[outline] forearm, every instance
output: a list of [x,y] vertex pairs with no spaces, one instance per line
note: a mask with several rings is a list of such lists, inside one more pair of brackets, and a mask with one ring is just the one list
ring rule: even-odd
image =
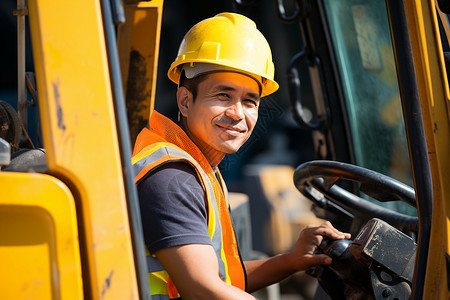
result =
[[179,292],[182,298],[187,300],[192,299],[199,300],[222,299],[226,300],[231,299],[241,299],[256,300],[253,296],[238,288],[230,285],[221,280],[219,276],[219,265],[214,250],[211,245],[197,244],[187,244],[189,245],[176,246],[163,249],[156,252],[156,256],[173,281]]
[[220,280],[216,282],[210,281],[209,283],[195,284],[190,288],[180,291],[183,299],[190,300],[208,300],[213,299],[222,300],[235,299],[256,300],[256,298],[242,290],[233,286],[227,284]]
[[245,266],[247,274],[248,284],[248,291],[253,292],[260,289],[280,281],[296,272],[298,270],[294,268],[290,254],[282,254],[276,256],[265,259],[250,261],[245,261]]

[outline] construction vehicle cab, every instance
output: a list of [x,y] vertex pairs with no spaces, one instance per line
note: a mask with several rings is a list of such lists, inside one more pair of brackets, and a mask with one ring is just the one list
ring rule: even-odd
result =
[[[276,1],[275,10],[272,1],[230,1],[203,8],[220,7],[220,11],[206,12],[209,17],[226,9],[250,15],[263,30],[272,46],[280,92],[270,97],[268,110],[279,114],[269,117],[269,127],[289,116],[297,124],[281,127],[295,154],[293,160],[283,160],[292,172],[291,186],[312,202],[312,209],[316,216],[352,233],[352,239],[336,242],[325,240],[318,250],[333,256],[334,262],[330,267],[318,267],[308,271],[322,286],[315,299],[448,299],[450,175],[450,121],[448,77],[444,58],[449,50],[449,4],[445,1],[422,0],[408,1],[375,0],[341,1],[322,0],[306,1]],[[170,33],[163,37],[165,19],[180,22],[185,13],[162,1],[80,1],[18,0],[14,7],[3,5],[18,20],[18,97],[1,94],[8,102],[0,102],[1,131],[0,148],[0,294],[2,299],[150,299],[147,271],[138,202],[130,161],[132,143],[155,107],[156,85],[164,92],[165,81],[156,77],[167,54],[159,45],[172,39]],[[255,191],[245,191],[230,174],[231,192],[248,192],[253,235],[265,219],[256,219]],[[277,22],[296,27],[270,35],[271,28],[281,28]],[[311,147],[298,146],[307,133]],[[243,151],[257,153],[257,141]],[[28,32],[32,43],[26,47],[23,32]],[[25,61],[25,49],[32,54],[32,63]],[[259,238],[252,246],[266,250]],[[240,169],[246,168],[240,159],[236,159]]]
[[[321,250],[335,257],[334,267],[326,268],[319,267],[311,271],[334,299],[426,299],[435,297],[441,299],[448,298],[446,262],[448,257],[447,248],[445,207],[448,200],[442,183],[447,181],[444,169],[448,144],[448,81],[444,60],[444,50],[448,48],[448,21],[443,1],[439,7],[434,1],[417,2],[379,1],[316,1],[308,7],[308,13],[299,19],[305,48],[291,60],[288,72],[293,110],[299,123],[314,132],[317,157],[324,160],[303,163],[297,169],[293,178],[297,188],[312,201],[319,214],[337,222],[344,219],[352,234],[352,242],[330,242],[324,244]],[[303,102],[299,89],[298,65],[303,59],[306,63],[313,85],[316,116],[311,120],[305,120],[301,110]],[[347,189],[340,189],[336,184],[341,179],[348,181],[340,184]]]

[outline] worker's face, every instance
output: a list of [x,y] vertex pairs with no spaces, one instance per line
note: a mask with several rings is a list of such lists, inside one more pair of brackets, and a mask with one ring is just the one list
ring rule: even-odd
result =
[[260,100],[258,83],[254,79],[242,74],[230,72],[219,72],[210,74],[198,85],[197,97],[194,102],[192,95],[186,88],[180,87],[177,95],[180,112],[184,117],[183,126],[189,136],[200,149],[214,167],[226,154],[235,153],[250,136],[258,117],[258,109]]

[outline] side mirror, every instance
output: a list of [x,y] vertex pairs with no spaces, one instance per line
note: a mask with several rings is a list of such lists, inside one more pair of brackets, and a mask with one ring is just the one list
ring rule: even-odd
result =
[[10,144],[7,142],[2,138],[0,138],[0,168],[3,166],[9,165],[11,158],[10,148]]

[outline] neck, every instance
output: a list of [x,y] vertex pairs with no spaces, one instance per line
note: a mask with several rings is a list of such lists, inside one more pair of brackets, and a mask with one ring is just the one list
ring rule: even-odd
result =
[[[225,154],[219,154],[215,151],[212,151],[213,150],[209,147],[205,149],[200,148],[202,152],[212,167],[217,167],[222,160],[224,158]],[[199,147],[198,144],[197,146]],[[208,151],[209,149],[210,151]]]
[[225,154],[220,152],[219,152],[212,147],[208,145],[204,145],[197,141],[197,140],[190,131],[186,123],[186,119],[185,118],[181,118],[178,125],[182,128],[194,144],[198,147],[205,157],[211,166],[212,167],[217,167],[222,160],[225,156]]

